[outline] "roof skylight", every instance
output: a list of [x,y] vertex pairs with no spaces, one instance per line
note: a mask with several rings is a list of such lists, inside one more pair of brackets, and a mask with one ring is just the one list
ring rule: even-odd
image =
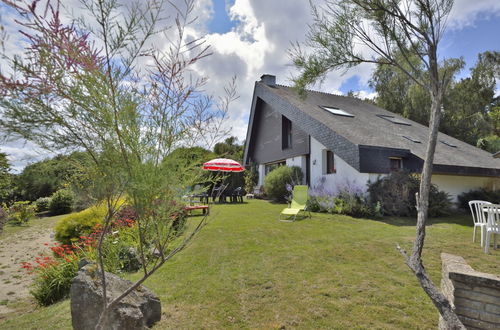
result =
[[323,109],[335,115],[343,116],[348,117],[353,117],[355,116],[351,114],[346,111],[336,107],[323,106],[319,106]]
[[421,141],[412,137],[408,136],[401,136],[404,138],[415,143],[421,143]]
[[457,148],[457,146],[449,142],[442,140],[440,140],[440,142],[450,147]]
[[395,124],[410,126],[411,126],[411,123],[409,123],[393,116],[389,115],[385,115],[379,114],[380,115],[376,115],[381,118],[391,122]]

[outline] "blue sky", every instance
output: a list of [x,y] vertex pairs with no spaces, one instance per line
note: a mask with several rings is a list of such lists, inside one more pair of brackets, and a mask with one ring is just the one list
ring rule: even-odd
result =
[[[452,18],[442,42],[440,52],[441,58],[463,57],[466,64],[464,69],[458,75],[459,79],[468,76],[477,59],[477,54],[489,50],[500,50],[500,39],[495,31],[500,31],[500,25],[499,6],[494,4],[494,1],[484,1],[478,0],[473,4],[469,1],[456,1],[454,11],[451,16],[457,19]],[[241,20],[231,18],[230,10],[236,1],[213,0],[212,14],[207,25],[208,32],[212,34],[226,34],[239,28],[242,24]],[[349,91],[364,91],[366,96],[374,94],[367,84],[367,74],[349,73],[342,77],[340,84],[336,84],[335,92],[345,94]],[[287,12],[287,4],[283,1],[276,1],[281,3],[283,11]],[[284,29],[288,28],[290,22],[294,23],[293,20],[281,25]],[[290,1],[288,6],[295,6],[297,1]],[[258,2],[264,5],[265,1],[248,1],[252,3]],[[309,11],[305,11],[303,15],[309,15]],[[317,86],[321,89],[329,87]],[[281,53],[287,50],[281,48]],[[281,83],[288,83],[287,79]],[[257,75],[253,80],[258,80]],[[318,4],[322,1],[314,1]],[[304,24],[304,28],[303,31],[307,30]],[[301,36],[296,36],[299,40]]]
[[[305,0],[196,0],[196,6],[193,15],[199,17],[189,33],[189,37],[204,38],[211,47],[213,55],[205,59],[195,67],[193,74],[209,78],[206,91],[216,96],[222,94],[224,85],[236,75],[239,99],[231,105],[230,117],[226,125],[241,142],[245,139],[254,83],[265,73],[276,75],[278,84],[290,85],[290,78],[296,73],[287,54],[291,42],[303,41],[308,26],[311,22],[309,1]],[[486,50],[500,50],[500,0],[456,0],[448,21],[448,28],[441,44],[440,53],[446,58],[463,56],[466,62],[466,68],[458,75],[463,78],[469,74],[469,68],[475,64],[477,54]],[[331,93],[344,94],[351,90],[360,93],[360,97],[375,97],[367,84],[374,67],[370,65],[360,65],[343,75],[333,71],[322,84],[312,88]],[[32,144],[16,141],[0,146],[0,150],[8,153],[12,163],[18,171],[29,162],[48,156],[46,152],[39,152]],[[12,49],[19,47],[14,35],[14,30],[9,31],[7,25],[7,32],[12,32],[6,47]],[[66,0],[62,2],[67,8],[77,8],[76,0]],[[7,20],[7,15],[0,4],[0,12],[3,25]],[[324,0],[312,0],[318,5]],[[172,0],[181,4],[182,0]]]

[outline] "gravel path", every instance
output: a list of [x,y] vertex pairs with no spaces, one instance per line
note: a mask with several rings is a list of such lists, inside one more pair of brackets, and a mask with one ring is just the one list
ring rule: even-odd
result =
[[29,292],[33,277],[26,270],[21,268],[21,262],[28,262],[34,263],[35,258],[41,254],[49,251],[45,243],[53,244],[53,232],[54,218],[33,219],[31,226],[12,234],[4,233],[0,236],[0,315],[9,312],[9,308],[6,306],[12,302],[30,297]]

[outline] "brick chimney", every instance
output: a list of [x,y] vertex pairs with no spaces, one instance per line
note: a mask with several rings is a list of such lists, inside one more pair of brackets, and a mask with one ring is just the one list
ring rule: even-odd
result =
[[265,74],[261,76],[261,82],[262,82],[267,85],[271,87],[275,87],[276,85],[276,76],[268,74]]

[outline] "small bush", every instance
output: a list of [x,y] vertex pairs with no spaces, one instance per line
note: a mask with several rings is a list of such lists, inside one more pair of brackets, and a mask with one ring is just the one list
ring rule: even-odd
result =
[[123,205],[120,209],[115,215],[115,220],[118,221],[122,221],[131,220],[135,221],[136,220],[138,215],[136,211],[132,206],[128,205]]
[[324,212],[349,215],[355,217],[376,217],[380,216],[380,204],[373,204],[368,200],[366,192],[363,188],[354,183],[347,180],[342,185],[330,188],[326,186],[326,177],[321,177],[317,184],[310,190],[308,202],[308,206],[309,210],[319,212]]
[[[368,190],[371,203],[380,203],[382,214],[393,216],[412,216],[416,215],[416,194],[419,190],[420,179],[418,175],[402,171],[393,172],[389,175],[381,178],[374,182],[369,184]],[[450,197],[445,191],[439,191],[435,185],[431,185],[429,196],[429,209],[428,213],[430,217],[436,217],[450,214],[452,205]]]
[[481,189],[473,190],[463,193],[458,196],[458,205],[461,209],[465,210],[469,210],[468,202],[472,200],[477,200],[488,201],[494,203],[500,200],[500,190],[489,190],[482,188]]
[[47,306],[63,299],[69,296],[70,289],[72,280],[77,274],[80,257],[79,253],[73,249],[73,246],[62,246],[56,245],[51,248],[55,256],[45,256],[37,257],[34,264],[25,261],[22,265],[27,271],[35,273],[32,290],[30,292],[35,298],[39,305]]
[[41,197],[35,201],[36,209],[37,212],[44,212],[49,210],[49,206],[51,199],[50,197]]
[[66,214],[71,212],[74,199],[73,193],[67,189],[61,189],[56,192],[52,195],[51,200],[49,204],[49,209],[51,214],[54,215]]
[[91,207],[78,213],[71,214],[59,220],[55,227],[55,239],[64,244],[69,244],[78,241],[81,236],[90,234],[96,224],[102,223],[107,211],[107,209],[105,205]]
[[267,174],[264,181],[264,188],[266,193],[268,197],[277,202],[281,202],[285,201],[289,193],[287,190],[287,185],[292,185],[299,184],[302,180],[302,172],[300,167],[296,167],[280,166]]
[[8,220],[8,214],[3,207],[0,207],[0,235],[3,231],[3,228],[5,224]]
[[35,216],[35,206],[30,203],[32,202],[26,201],[18,201],[9,207],[8,214],[9,221],[11,221],[16,224],[21,225],[26,224],[29,220]]
[[[139,254],[139,239],[137,229],[136,227],[121,226],[106,234],[103,242],[102,249],[104,257],[103,261],[105,271],[113,273],[128,272],[137,271],[142,265]],[[88,237],[84,237],[86,242],[90,242],[89,247],[86,251],[85,258],[92,260],[97,261],[97,252],[96,248],[97,244],[97,240],[101,232],[101,227],[97,227]],[[150,252],[149,249],[145,251],[146,258],[150,258]],[[150,247],[147,243],[146,246]]]

